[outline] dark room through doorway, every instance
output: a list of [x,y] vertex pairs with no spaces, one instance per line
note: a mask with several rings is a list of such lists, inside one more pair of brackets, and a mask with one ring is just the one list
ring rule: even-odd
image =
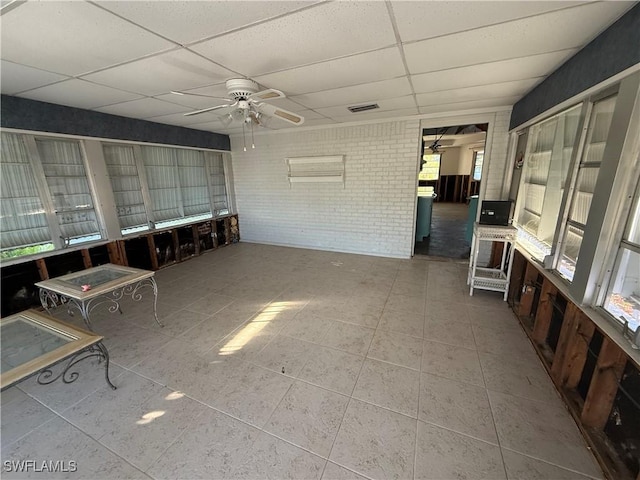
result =
[[471,124],[423,129],[420,166],[418,178],[415,247],[413,252],[417,255],[425,255],[450,258],[468,258],[470,253],[471,231],[476,212],[482,174],[486,136],[488,124]]

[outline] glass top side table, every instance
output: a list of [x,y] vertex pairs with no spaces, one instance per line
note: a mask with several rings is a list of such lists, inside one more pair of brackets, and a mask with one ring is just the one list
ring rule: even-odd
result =
[[[39,372],[37,380],[41,385],[50,384],[60,378],[66,383],[73,383],[80,374],[69,370],[76,364],[85,359],[95,357],[104,362],[106,382],[114,389],[116,388],[111,382],[108,375],[109,353],[102,343],[103,337],[86,331],[33,310],[28,310],[0,320],[0,344],[1,352],[0,375],[0,389],[5,389]],[[52,367],[68,358],[68,363],[58,375],[54,375]]]
[[140,301],[145,288],[150,288],[154,294],[153,312],[155,321],[159,326],[163,326],[157,316],[157,285],[152,271],[111,264],[104,265],[65,275],[36,283],[40,290],[39,296],[43,307],[48,313],[50,307],[66,304],[71,315],[71,308],[76,308],[80,313],[87,327],[91,330],[90,313],[99,305],[108,304],[108,310],[112,313],[118,311],[122,313],[119,301],[127,295],[135,301]]

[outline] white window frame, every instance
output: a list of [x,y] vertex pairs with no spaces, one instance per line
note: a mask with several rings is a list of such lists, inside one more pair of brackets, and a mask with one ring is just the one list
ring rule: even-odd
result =
[[[637,134],[640,129],[640,70],[625,77],[598,90],[593,89],[582,97],[569,100],[556,108],[547,118],[541,116],[522,126],[518,127],[518,131],[528,130],[531,126],[566,110],[573,104],[582,103],[582,118],[567,178],[568,183],[565,188],[551,252],[543,261],[544,267],[563,283],[568,293],[577,303],[605,310],[601,308],[615,263],[624,228],[631,207],[629,197],[635,190],[640,168],[640,141]],[[555,270],[561,250],[562,233],[566,227],[569,209],[577,177],[578,166],[584,148],[592,103],[617,93],[618,98],[607,140],[596,188],[583,238],[573,281],[569,282]],[[523,194],[522,185],[524,178],[522,174],[518,196],[520,202]],[[526,250],[529,245],[522,243]],[[608,314],[602,318],[611,318]]]
[[[103,219],[100,213],[100,208],[98,199],[91,176],[91,170],[83,140],[75,138],[46,136],[35,133],[31,134],[6,130],[6,132],[20,136],[25,145],[28,155],[28,160],[33,172],[36,185],[48,224],[52,243],[54,248],[48,252],[67,249],[72,246],[82,246],[89,245],[104,241],[106,237]],[[41,138],[48,141],[64,141],[76,143],[79,149],[83,168],[92,202],[92,209],[96,217],[99,238],[82,241],[73,241],[63,238],[54,203],[41,161],[41,156],[35,141]],[[29,255],[15,257],[15,259],[29,258]]]
[[[1,131],[19,136],[24,143],[27,154],[28,162],[32,169],[37,191],[44,209],[53,249],[27,255],[23,255],[2,260],[2,266],[17,264],[36,258],[54,255],[64,251],[80,250],[119,239],[135,237],[147,233],[164,230],[200,221],[192,216],[186,218],[178,225],[164,226],[158,229],[152,228],[123,235],[117,215],[111,182],[104,179],[108,177],[107,167],[103,153],[103,144],[133,146],[135,159],[148,218],[153,221],[150,208],[151,204],[145,170],[141,168],[142,160],[140,149],[141,145],[149,145],[174,149],[195,150],[203,153],[205,161],[205,168],[208,174],[210,170],[207,160],[210,154],[222,154],[222,161],[227,209],[225,213],[215,214],[211,186],[210,175],[207,181],[212,214],[206,219],[213,219],[233,214],[235,210],[230,152],[215,150],[154,143],[145,144],[129,141],[44,132],[40,132],[2,127]],[[78,142],[101,238],[67,246],[61,236],[53,203],[42,167],[37,146],[35,142],[36,138]]]

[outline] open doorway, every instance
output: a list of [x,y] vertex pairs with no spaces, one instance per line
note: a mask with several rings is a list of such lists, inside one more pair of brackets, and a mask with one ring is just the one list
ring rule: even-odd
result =
[[415,254],[453,258],[469,258],[471,235],[477,209],[488,124],[484,123],[423,129],[420,168],[418,179],[418,196],[416,222]]

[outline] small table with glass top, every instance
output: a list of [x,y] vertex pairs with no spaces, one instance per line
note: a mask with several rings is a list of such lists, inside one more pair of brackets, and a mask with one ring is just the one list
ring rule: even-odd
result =
[[[1,363],[0,368],[0,389],[3,390],[39,372],[37,382],[43,385],[50,384],[62,377],[64,383],[73,383],[79,376],[78,371],[72,371],[72,367],[81,361],[90,358],[97,358],[104,363],[106,381],[112,389],[116,389],[109,379],[109,353],[102,343],[103,337],[81,329],[34,310],[28,310],[0,320]],[[55,376],[53,367],[68,359],[66,366]]]
[[72,308],[76,308],[80,313],[88,329],[93,331],[90,320],[90,313],[99,305],[108,304],[108,310],[112,313],[118,311],[122,313],[119,302],[127,295],[135,301],[141,301],[143,292],[146,287],[150,287],[154,295],[153,308],[154,319],[159,326],[163,326],[157,315],[157,285],[152,271],[111,264],[106,264],[101,266],[95,267],[36,283],[40,290],[39,296],[43,308],[49,312],[49,308],[63,305],[67,306],[69,314],[73,315]]

